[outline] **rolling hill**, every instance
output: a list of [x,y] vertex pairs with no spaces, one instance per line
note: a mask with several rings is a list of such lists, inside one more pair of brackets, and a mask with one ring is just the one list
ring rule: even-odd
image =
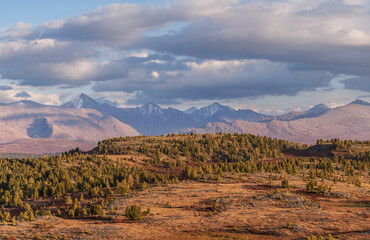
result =
[[242,133],[250,133],[263,136],[267,136],[275,138],[280,138],[292,141],[307,143],[313,143],[318,139],[330,139],[334,138],[349,139],[368,140],[370,135],[370,107],[362,104],[351,104],[344,106],[329,110],[324,114],[317,117],[300,119],[289,121],[284,121],[274,120],[267,122],[251,122],[238,120],[228,124],[226,123],[208,123],[204,128],[188,129],[185,131],[199,133],[209,133],[224,132],[231,133],[235,132]]
[[95,143],[108,137],[134,135],[138,135],[138,132],[130,126],[119,121],[112,116],[106,115],[92,109],[69,109],[58,107],[44,105],[29,101],[22,101],[16,103],[0,105],[0,130],[2,133],[0,137],[0,142],[3,143],[11,142],[19,139],[40,138],[45,138],[60,139],[90,143]]
[[65,152],[73,149],[78,148],[83,151],[89,151],[96,147],[95,144],[72,141],[60,139],[47,139],[43,138],[33,139],[21,139],[8,143],[4,143],[0,144],[0,153],[15,153],[34,154],[57,153]]

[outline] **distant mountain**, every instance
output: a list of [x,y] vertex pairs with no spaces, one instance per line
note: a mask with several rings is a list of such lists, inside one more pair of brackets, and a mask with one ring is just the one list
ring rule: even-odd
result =
[[62,107],[69,108],[84,109],[88,108],[93,109],[99,107],[100,107],[101,104],[100,104],[96,101],[87,95],[83,93],[81,93],[81,94],[73,98],[73,99],[66,103],[62,105]]
[[370,106],[370,103],[367,102],[359,99],[356,99],[356,100],[350,103],[349,105],[356,104],[367,106]]
[[94,143],[106,138],[119,136],[138,135],[138,132],[130,126],[121,122],[109,115],[103,114],[95,110],[89,109],[76,109],[48,106],[29,101],[23,101],[15,103],[0,105],[0,133],[0,142],[11,142],[19,139],[36,138],[42,138],[63,139],[67,140]]
[[321,114],[327,112],[330,108],[324,104],[319,104],[307,110],[306,113],[317,114]]
[[173,108],[163,108],[153,103],[148,103],[142,106],[133,108],[121,108],[99,103],[92,98],[85,94],[80,94],[61,106],[49,106],[29,101],[23,101],[5,104],[0,104],[0,143],[6,143],[22,139],[61,139],[72,141],[84,142],[93,144],[103,139],[120,136],[151,135],[156,135],[194,131],[199,133],[234,132],[242,132],[268,136],[296,141],[311,142],[319,138],[330,138],[337,137],[355,139],[366,139],[370,134],[369,130],[370,124],[370,104],[364,101],[357,100],[346,106],[332,109],[323,104],[317,105],[303,112],[292,112],[275,116],[261,114],[250,109],[238,110],[216,103],[200,108],[191,108],[185,111],[180,111]]
[[265,115],[260,117],[255,121],[260,122],[268,122],[273,120],[286,121],[291,121],[306,118],[311,118],[319,116],[327,112],[330,108],[322,103],[311,108],[304,112],[290,112],[285,114],[273,116],[269,115]]
[[236,132],[241,133],[248,133],[282,139],[313,144],[318,138],[327,139],[336,138],[357,140],[369,140],[370,132],[370,106],[356,104],[349,105],[328,110],[319,116],[308,118],[303,118],[292,121],[286,121],[274,120],[267,122],[251,122],[238,120],[228,124],[222,123],[209,123],[204,128],[192,129],[186,129],[185,132],[206,133],[228,132],[232,133]]
[[165,109],[151,102],[140,107],[132,108],[118,108],[105,104],[101,104],[84,94],[81,95],[62,105],[62,107],[77,108],[94,109],[104,114],[110,115],[131,126],[137,130],[140,134],[147,135],[157,135],[180,132],[182,129],[191,128],[199,128],[210,122],[221,122],[228,123],[237,120],[255,121],[260,117],[265,115],[254,112],[251,110],[236,110],[218,103],[214,103],[208,106],[199,109],[193,108],[183,112],[173,108],[169,108]]
[[216,102],[215,103],[199,109],[199,110],[193,112],[191,115],[193,119],[202,124],[205,124],[209,122],[228,122],[229,117],[230,118],[235,118],[236,112],[236,110],[226,106],[224,106]]
[[139,133],[146,135],[157,135],[170,133],[177,132],[181,129],[194,126],[199,126],[199,124],[189,115],[183,112],[173,108],[164,109],[152,103],[148,103],[140,107],[134,108],[129,108],[119,109],[118,112],[114,116],[118,119],[134,127]]
[[[276,123],[280,126],[292,126],[297,123],[304,122],[300,120],[314,121],[334,110],[323,104],[317,105],[303,112],[292,112],[274,116],[261,114],[249,109],[241,110],[236,110],[227,106],[222,105],[216,102],[200,109],[195,108],[191,108],[185,111],[180,111],[173,108],[163,108],[153,103],[148,103],[142,106],[134,108],[119,108],[108,105],[99,103],[85,94],[81,94],[73,99],[69,102],[62,105],[64,108],[93,109],[105,115],[111,116],[135,129],[139,133],[145,135],[159,135],[164,134],[194,131],[201,132],[213,132],[217,131],[230,132],[254,132],[261,135],[267,134],[274,136],[288,137],[289,140],[297,140],[302,139],[305,141],[310,138],[311,131],[307,129],[306,137],[297,130],[286,129],[282,133],[277,129],[282,127],[275,128]],[[355,105],[369,106],[367,102],[357,100],[348,105],[350,106]],[[271,132],[277,133],[275,135]]]
[[219,122],[226,123],[238,120],[254,121],[263,115],[248,109],[246,110],[236,110],[231,108],[227,106],[222,105],[216,102],[210,105],[193,112],[191,115],[200,125],[204,125],[210,122]]
[[191,114],[198,110],[197,108],[193,107],[190,108],[184,111],[183,112],[187,114]]
[[176,109],[170,108],[164,109],[153,103],[148,103],[140,107],[132,108],[119,108],[111,106],[107,104],[101,104],[84,94],[82,94],[61,106],[65,108],[75,108],[94,109],[104,114],[112,116],[122,122],[131,126],[141,134],[146,135],[158,135],[176,132],[183,128],[194,127],[201,127],[198,123],[187,114]]

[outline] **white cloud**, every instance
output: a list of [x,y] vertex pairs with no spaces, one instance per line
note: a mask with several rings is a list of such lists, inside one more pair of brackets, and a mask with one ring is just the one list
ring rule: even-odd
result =
[[16,38],[20,38],[25,37],[33,33],[33,24],[26,23],[22,22],[18,22],[11,27],[7,29],[6,30],[4,34],[3,32],[4,37]]

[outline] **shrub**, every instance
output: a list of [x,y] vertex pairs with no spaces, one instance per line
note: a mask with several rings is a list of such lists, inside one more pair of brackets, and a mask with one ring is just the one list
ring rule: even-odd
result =
[[65,199],[65,204],[68,205],[74,204],[73,203],[73,201],[71,197],[69,196],[68,195]]
[[289,190],[290,187],[288,179],[284,179],[282,182],[282,187],[284,188],[288,188]]
[[103,213],[103,209],[101,205],[92,205],[90,211],[91,215],[101,215]]
[[141,219],[142,218],[142,214],[140,206],[136,205],[134,205],[126,207],[125,213],[126,217],[130,220],[134,220],[136,221]]
[[308,183],[307,181],[306,187],[306,191],[309,192],[314,192],[316,185],[317,187],[317,182],[315,181],[309,181]]

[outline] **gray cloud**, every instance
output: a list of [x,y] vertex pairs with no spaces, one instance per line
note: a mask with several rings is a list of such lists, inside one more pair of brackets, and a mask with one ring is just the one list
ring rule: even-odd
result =
[[116,46],[125,46],[130,45],[136,41],[140,37],[143,32],[148,31],[155,30],[159,28],[167,26],[173,22],[180,21],[188,19],[186,12],[174,11],[173,7],[147,7],[131,4],[112,4],[105,7],[99,8],[92,12],[68,19],[55,21],[49,23],[45,23],[40,31],[41,38],[53,38],[70,41],[80,41],[97,44]]
[[96,99],[99,103],[103,104],[107,104],[115,107],[118,107],[119,105],[117,101],[112,101],[103,97],[103,98]]
[[181,102],[172,98],[166,98],[165,96],[157,97],[151,96],[144,93],[139,93],[135,95],[135,97],[128,99],[126,102],[127,105],[143,105],[149,102],[155,102],[156,104],[165,105],[176,105],[181,104]]
[[127,76],[127,70],[123,62],[115,61],[106,61],[102,62],[92,59],[100,56],[98,51],[75,43],[61,42],[51,39],[42,39],[33,41],[0,43],[0,74],[3,79],[17,80],[20,85],[39,86],[79,86],[88,84],[92,81],[103,81],[121,78]]
[[359,90],[361,91],[370,92],[370,78],[356,77],[357,78],[353,78],[347,79],[342,81],[347,89]]
[[0,90],[4,91],[8,90],[12,90],[13,88],[11,86],[5,85],[0,85]]
[[[193,100],[210,99],[230,99],[244,97],[255,97],[265,95],[295,95],[301,91],[305,91],[314,90],[319,87],[328,87],[330,82],[331,76],[324,72],[316,71],[289,71],[286,64],[273,63],[265,61],[252,60],[243,62],[237,61],[205,61],[200,63],[188,62],[189,69],[186,71],[171,72],[163,71],[159,71],[157,76],[142,75],[130,76],[130,78],[104,82],[104,84],[97,83],[94,87],[94,91],[115,91],[138,92],[137,96],[130,100],[129,104],[146,102],[151,100],[161,104],[173,104],[177,103],[179,99]],[[138,80],[134,81],[134,79],[146,79],[144,80]],[[143,74],[141,71],[137,74]]]
[[13,97],[20,98],[28,98],[32,96],[28,93],[24,91],[23,91],[21,92],[15,93],[17,94]]
[[176,0],[170,4],[163,6],[142,6],[134,4],[113,4],[99,8],[91,12],[67,19],[54,21],[46,23],[40,28],[35,30],[41,38],[52,38],[70,41],[81,41],[88,43],[114,47],[130,46],[136,43],[142,37],[143,33],[150,31],[155,31],[170,26],[175,23],[187,21],[191,21],[198,18],[202,18],[219,12],[228,7],[233,3],[239,2],[239,0],[203,0],[200,2],[197,0]]

